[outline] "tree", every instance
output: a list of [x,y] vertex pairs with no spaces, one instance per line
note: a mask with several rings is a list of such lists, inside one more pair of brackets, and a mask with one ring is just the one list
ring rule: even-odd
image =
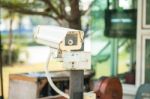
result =
[[80,0],[22,0],[1,0],[0,5],[0,7],[5,8],[13,12],[16,12],[25,14],[36,15],[40,15],[50,17],[57,21],[61,26],[65,20],[68,24],[70,28],[79,29],[81,29],[81,16],[85,14],[90,8],[93,4],[95,0],[92,1],[90,5],[89,3],[89,8],[85,9],[87,10],[82,10],[80,4]]

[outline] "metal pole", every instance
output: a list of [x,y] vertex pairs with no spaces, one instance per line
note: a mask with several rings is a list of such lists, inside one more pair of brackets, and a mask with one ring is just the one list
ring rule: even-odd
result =
[[69,91],[70,95],[70,99],[83,99],[83,90],[84,76],[84,71],[82,70],[71,70],[70,73],[70,89],[69,87],[70,93]]
[[118,72],[118,39],[112,39],[111,42],[111,50],[112,48],[111,55],[111,71],[112,75],[111,73],[112,76],[116,76]]
[[0,35],[0,80],[1,86],[0,84],[1,90],[1,94],[0,99],[3,99],[3,81],[2,78],[3,77],[2,73],[3,75],[2,70],[2,47],[1,36],[1,32]]
[[[69,82],[70,80],[69,87],[69,91],[70,99],[83,99],[83,93],[84,79],[84,70],[71,70],[70,73],[70,77]],[[81,49],[78,51],[84,51],[84,44],[83,42]]]

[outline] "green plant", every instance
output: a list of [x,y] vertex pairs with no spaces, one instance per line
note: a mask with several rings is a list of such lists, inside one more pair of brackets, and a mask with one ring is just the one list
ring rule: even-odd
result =
[[8,51],[9,51],[7,47],[3,47],[6,45],[3,45],[2,55],[2,59],[3,65],[11,65],[17,62],[18,58],[19,50],[20,49],[16,47],[12,48],[11,53],[12,54],[11,57],[11,62],[13,63],[9,64],[8,57],[9,59]]

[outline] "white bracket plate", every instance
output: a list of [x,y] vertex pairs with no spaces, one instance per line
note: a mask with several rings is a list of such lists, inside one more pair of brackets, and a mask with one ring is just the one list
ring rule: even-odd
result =
[[78,51],[74,51],[76,52],[65,52],[63,55],[63,67],[68,70],[90,70],[91,68],[91,54],[88,52]]

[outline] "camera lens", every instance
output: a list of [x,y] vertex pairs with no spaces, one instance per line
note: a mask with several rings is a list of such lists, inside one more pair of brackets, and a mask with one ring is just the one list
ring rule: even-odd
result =
[[65,46],[74,46],[72,45],[76,46],[77,45],[78,37],[76,33],[72,33],[71,31],[71,33],[66,35],[65,40]]
[[69,46],[73,45],[73,40],[71,39],[69,40],[68,41],[68,45],[71,45]]

